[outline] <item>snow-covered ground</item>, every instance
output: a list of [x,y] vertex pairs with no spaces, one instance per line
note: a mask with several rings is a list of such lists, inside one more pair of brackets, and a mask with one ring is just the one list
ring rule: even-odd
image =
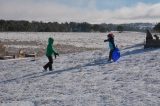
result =
[[[28,32],[28,33],[23,32],[17,33],[9,32],[7,33],[0,33],[0,40],[4,40],[19,41],[23,41],[28,42],[26,41],[31,41],[32,44],[35,40],[35,42],[39,42],[41,44],[47,44],[48,37],[53,37],[55,40],[55,44],[60,43],[58,44],[73,45],[79,47],[102,48],[106,48],[106,46],[103,41],[107,38],[107,33],[37,33],[33,32],[33,33]],[[136,43],[139,44],[139,43],[143,43],[145,38],[145,33],[133,32],[128,32],[120,33],[114,32],[116,39],[115,39],[118,45],[121,46],[132,45]],[[26,45],[21,45],[22,47]]]
[[49,72],[42,72],[42,66],[48,61],[45,56],[37,58],[36,61],[30,61],[33,59],[23,59],[0,61],[0,102],[2,106],[70,106],[160,106],[160,49],[143,49],[143,44],[145,37],[145,33],[126,32],[122,33],[118,33],[114,32],[115,36],[116,43],[121,50],[121,57],[118,62],[112,63],[108,63],[107,60],[109,49],[107,48],[107,44],[103,42],[107,34],[96,33],[0,33],[0,39],[3,40],[9,39],[10,40],[20,40],[24,41],[29,40],[34,41],[39,41],[43,43],[46,43],[48,37],[52,35],[55,39],[56,43],[66,44],[84,47],[93,47],[104,48],[101,50],[89,51],[77,53],[65,54],[61,55],[56,59],[55,59],[53,64],[54,70]]

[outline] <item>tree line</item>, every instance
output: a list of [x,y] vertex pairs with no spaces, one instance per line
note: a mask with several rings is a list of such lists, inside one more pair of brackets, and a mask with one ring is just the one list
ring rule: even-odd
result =
[[[22,21],[12,20],[0,20],[0,32],[6,32],[10,31],[15,32],[101,32],[118,31],[120,32],[125,31],[140,31],[142,32],[146,30],[147,29],[143,28],[145,29],[137,27],[140,23],[130,24],[97,24],[92,24],[85,22],[80,23],[74,22],[67,22],[63,23],[53,22],[45,22],[39,21],[41,22],[36,21],[28,22],[30,21],[20,20]],[[141,24],[143,24],[142,22]]]

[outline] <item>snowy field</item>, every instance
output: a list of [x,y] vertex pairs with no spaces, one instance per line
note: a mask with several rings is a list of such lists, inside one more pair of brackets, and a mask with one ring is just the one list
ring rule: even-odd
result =
[[[9,32],[7,33],[0,33],[0,40],[4,40],[19,41],[29,41],[33,43],[33,42],[37,42],[41,44],[47,44],[47,41],[49,37],[53,37],[55,40],[55,44],[59,44],[57,43],[68,45],[73,45],[79,47],[83,47],[106,48],[106,46],[103,42],[107,37],[107,33],[35,33],[37,32],[29,33],[22,33],[24,32],[17,33]],[[143,43],[145,38],[145,33],[134,32],[130,32],[118,33],[115,32],[116,35],[115,35],[117,39],[115,39],[118,45],[121,46],[132,45],[136,43]],[[26,45],[22,45],[20,46],[24,46]]]
[[79,47],[103,48],[102,50],[98,50],[75,53],[65,54],[59,55],[61,56],[54,60],[53,66],[54,70],[49,72],[42,72],[42,66],[48,61],[45,56],[37,58],[36,61],[31,61],[31,58],[25,59],[21,59],[0,61],[0,106],[160,106],[160,49],[143,49],[143,45],[145,37],[145,33],[132,32],[128,32],[120,33],[114,32],[115,36],[115,41],[121,51],[121,57],[118,62],[112,63],[108,63],[107,61],[109,49],[108,44],[103,42],[107,34],[101,33],[0,33],[0,40],[27,41],[36,41],[46,45],[48,37],[52,36],[55,40],[55,44],[62,44],[73,45]]

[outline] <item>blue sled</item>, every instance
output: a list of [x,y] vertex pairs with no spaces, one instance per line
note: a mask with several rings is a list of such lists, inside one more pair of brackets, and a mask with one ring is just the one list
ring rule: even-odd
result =
[[112,54],[112,58],[115,63],[120,57],[120,51],[117,47],[113,52]]

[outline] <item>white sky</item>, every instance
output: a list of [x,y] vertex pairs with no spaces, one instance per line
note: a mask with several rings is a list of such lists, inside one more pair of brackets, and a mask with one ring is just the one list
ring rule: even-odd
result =
[[[31,21],[33,20],[38,21],[42,21],[46,22],[50,21],[67,22],[79,22],[100,23],[120,23],[141,22],[151,22],[155,23],[160,22],[160,11],[159,13],[160,7],[160,3],[146,3],[142,2],[132,6],[124,6],[118,7],[114,9],[110,8],[103,9],[99,9],[96,5],[96,1],[94,0],[81,0],[83,1],[77,0],[77,1],[74,6],[74,2],[72,5],[67,4],[54,1],[46,0],[45,2],[41,0],[0,0],[0,19],[13,20],[27,20]],[[84,6],[84,1],[87,1],[85,5]]]

